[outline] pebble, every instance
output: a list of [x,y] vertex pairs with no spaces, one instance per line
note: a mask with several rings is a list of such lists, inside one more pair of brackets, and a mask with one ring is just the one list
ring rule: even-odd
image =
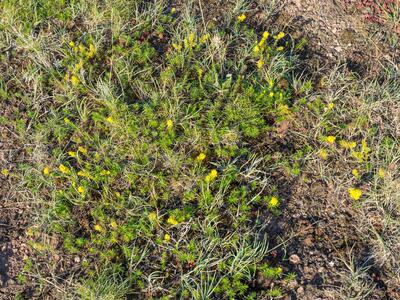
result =
[[299,294],[301,294],[299,295],[304,294],[304,289],[301,285],[296,291],[298,295]]
[[304,245],[309,247],[313,245],[313,240],[311,236],[308,236],[303,242]]
[[294,264],[292,265],[297,265],[301,263],[301,260],[299,256],[295,254],[294,254],[290,256],[289,259],[290,263]]

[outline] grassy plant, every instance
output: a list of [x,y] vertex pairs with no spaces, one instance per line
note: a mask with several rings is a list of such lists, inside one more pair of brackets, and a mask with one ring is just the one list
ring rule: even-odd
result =
[[[277,83],[292,69],[293,60],[283,50],[289,44],[283,40],[284,34],[268,38],[266,33],[260,38],[254,29],[236,19],[245,6],[239,3],[227,17],[225,27],[210,29],[193,15],[190,2],[179,15],[163,2],[125,1],[110,3],[79,1],[73,4],[62,1],[21,3],[17,1],[6,1],[1,4],[4,41],[15,41],[11,51],[26,62],[23,68],[16,60],[15,66],[25,77],[10,73],[4,91],[23,101],[29,113],[29,126],[21,127],[21,134],[34,141],[40,150],[34,163],[24,167],[23,183],[38,208],[35,226],[30,229],[31,244],[39,256],[60,251],[57,247],[47,244],[43,237],[51,235],[60,239],[63,253],[76,257],[82,272],[69,275],[71,282],[80,281],[65,297],[77,295],[83,299],[120,299],[131,294],[158,297],[185,297],[189,291],[196,298],[205,299],[216,293],[231,298],[248,294],[257,266],[266,254],[267,237],[259,238],[249,217],[268,205],[259,206],[259,198],[267,192],[264,175],[260,174],[257,179],[241,176],[241,168],[254,158],[250,149],[256,139],[272,129],[266,117],[284,120],[290,112],[291,89],[282,89]],[[51,28],[46,27],[46,20],[55,21]],[[279,204],[274,200],[269,204],[271,209]],[[10,91],[12,79],[18,84]]]
[[[398,110],[393,109],[387,114],[382,110],[389,106],[398,108],[398,75],[392,67],[383,80],[360,84],[354,76],[338,70],[317,83],[296,71],[296,45],[289,35],[279,30],[262,31],[246,18],[253,10],[247,1],[239,1],[225,12],[219,25],[210,23],[201,2],[190,1],[179,7],[170,7],[168,1],[121,0],[117,1],[28,1],[6,0],[0,3],[0,67],[3,73],[0,82],[0,102],[5,107],[11,103],[16,110],[1,117],[0,123],[10,125],[30,158],[28,163],[18,164],[15,170],[3,169],[1,178],[18,180],[24,201],[33,207],[31,226],[26,233],[34,258],[28,261],[19,278],[20,284],[27,284],[27,278],[33,279],[35,296],[72,299],[115,299],[138,298],[177,299],[237,299],[280,298],[286,293],[280,283],[295,278],[283,268],[269,262],[267,222],[281,217],[289,200],[291,191],[281,189],[282,182],[294,182],[312,174],[335,187],[335,194],[341,203],[369,213],[373,207],[384,221],[383,230],[377,230],[374,223],[368,224],[368,234],[380,237],[374,245],[376,256],[385,253],[377,261],[391,270],[397,269],[398,212],[397,193],[398,179]],[[370,286],[364,285],[359,271],[349,264],[351,290],[359,291],[354,297],[366,296]],[[262,6],[267,19],[276,13],[278,2],[270,1]],[[275,284],[263,290],[254,283],[261,277]],[[59,275],[60,261],[55,256],[75,267]]]

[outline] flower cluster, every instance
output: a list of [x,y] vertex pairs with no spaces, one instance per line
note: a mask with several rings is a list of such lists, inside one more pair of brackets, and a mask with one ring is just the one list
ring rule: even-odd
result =
[[218,171],[214,169],[212,169],[209,174],[205,177],[205,181],[208,182],[210,182],[216,179],[218,175]]
[[271,34],[267,31],[265,31],[262,36],[261,40],[254,46],[253,51],[255,55],[258,59],[256,65],[258,69],[260,69],[264,66],[266,59],[267,61],[270,57],[271,52],[276,51],[283,51],[285,47],[281,46],[278,46],[278,42],[285,37],[285,33],[284,32],[280,32],[276,35],[272,38],[274,38],[274,42],[272,45],[268,45],[268,40]]
[[80,73],[83,68],[85,60],[89,60],[93,58],[96,54],[97,52],[96,47],[91,42],[88,47],[86,47],[82,44],[76,44],[75,42],[71,41],[69,44],[73,51],[78,57],[78,63],[77,63],[73,66],[69,66],[64,78],[66,81],[71,83],[74,87],[78,86],[81,82],[80,78]]

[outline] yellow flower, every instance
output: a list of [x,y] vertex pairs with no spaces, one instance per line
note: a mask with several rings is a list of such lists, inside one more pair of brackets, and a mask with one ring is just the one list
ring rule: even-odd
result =
[[350,198],[354,200],[358,200],[360,199],[362,195],[362,191],[360,189],[354,188],[349,188],[348,191]]
[[195,35],[192,31],[192,33],[190,33],[188,39],[189,45],[194,45],[195,39]]
[[204,43],[209,39],[210,35],[208,34],[204,34],[200,39],[200,43]]
[[384,178],[385,176],[385,170],[383,168],[379,168],[378,172],[378,176],[381,178]]
[[279,40],[283,38],[284,38],[285,34],[284,32],[279,32],[275,37],[274,35],[274,39]]
[[283,51],[284,49],[284,47],[282,46],[278,47],[277,46],[277,51]]
[[182,45],[174,43],[172,45],[175,50],[180,51],[182,50]]
[[80,84],[80,81],[78,77],[74,75],[72,75],[71,78],[71,82],[73,86],[76,86]]
[[35,228],[34,227],[30,227],[26,230],[26,234],[31,237],[33,236],[35,232]]
[[87,149],[81,146],[79,146],[78,149],[78,151],[85,155],[87,155],[88,152]]
[[286,104],[282,105],[284,104],[279,104],[278,107],[279,113],[282,115],[290,115],[291,113],[291,112],[288,105]]
[[205,177],[205,181],[208,182],[210,182],[217,178],[218,174],[218,171],[216,169],[212,169],[209,174]]
[[356,178],[359,179],[357,178],[361,178],[360,177],[359,173],[357,169],[353,169],[352,171],[352,175]]
[[70,118],[65,117],[64,119],[64,123],[67,124],[72,124],[72,122],[68,119]]
[[49,167],[46,166],[43,170],[43,174],[47,176],[50,174],[50,170]]
[[157,221],[157,214],[154,212],[150,212],[152,213],[149,213],[148,217],[151,222],[153,222]]
[[244,14],[242,14],[238,16],[237,19],[239,22],[244,22],[246,19],[246,15]]
[[81,59],[78,64],[75,65],[74,72],[76,73],[80,71],[80,70],[83,66],[83,60]]
[[361,151],[365,160],[366,159],[368,158],[368,154],[369,154],[371,150],[368,146],[366,141],[364,139],[361,144]]
[[165,234],[164,236],[164,240],[165,242],[169,242],[171,240],[171,236],[169,234]]
[[195,41],[195,37],[196,37],[194,33],[190,33],[188,37],[184,40],[184,44],[185,48],[187,48],[192,49],[195,45],[196,44]]
[[334,136],[328,136],[325,138],[326,142],[328,142],[330,144],[334,144],[336,140],[336,137]]
[[340,140],[339,143],[340,146],[345,149],[352,149],[356,147],[357,146],[356,142],[352,141],[354,142],[350,141]]
[[62,164],[59,165],[59,169],[62,173],[66,174],[70,173],[70,169],[64,165]]
[[279,204],[279,200],[278,198],[273,196],[269,201],[268,206],[271,208],[276,208]]
[[101,159],[101,155],[100,154],[96,152],[94,156],[96,162],[97,162]]
[[77,153],[73,151],[69,151],[68,154],[70,157],[76,157],[77,155]]
[[174,216],[170,215],[168,219],[167,218],[167,223],[174,226],[175,225],[179,224],[179,223],[175,218]]
[[97,224],[94,226],[94,230],[100,232],[104,231],[103,230],[103,227],[101,225]]
[[334,108],[334,103],[330,102],[332,103],[328,103],[327,107],[329,108],[327,109],[331,109],[330,110]]
[[253,49],[254,53],[259,53],[260,52],[260,48],[257,44]]
[[261,59],[257,61],[257,67],[260,69],[263,67],[264,63],[265,62]]
[[9,176],[10,172],[9,174],[9,170],[5,169],[2,169],[1,173],[3,174],[1,175],[7,176],[5,177]]
[[269,35],[270,35],[268,31],[265,31],[263,34],[263,38],[264,40],[268,39]]
[[206,158],[206,154],[202,153],[200,153],[196,158],[196,160],[201,161],[202,161]]
[[118,227],[118,223],[117,225],[116,221],[112,221],[110,224],[110,226],[114,229],[116,229]]
[[110,116],[106,118],[106,121],[109,123],[114,123],[114,120],[112,116]]
[[319,156],[323,159],[326,160],[328,157],[328,153],[325,149],[321,149],[319,152]]
[[356,151],[352,151],[351,154],[354,158],[356,158],[361,164],[364,161],[363,156],[364,155],[360,152]]
[[83,186],[79,186],[78,188],[78,192],[81,194],[84,194],[85,192],[85,188]]
[[166,123],[168,129],[171,129],[173,126],[173,121],[170,119],[168,119]]
[[100,175],[104,176],[109,175],[112,173],[108,170],[102,170],[100,173]]
[[84,45],[80,44],[78,47],[80,53],[83,54],[86,52],[86,47],[85,49]]
[[274,84],[274,80],[272,79],[271,78],[268,82],[269,86],[269,88],[273,88]]
[[171,11],[172,14],[176,12],[176,8],[174,6],[173,8],[172,6]]
[[96,49],[94,45],[92,44],[89,45],[89,50],[86,54],[87,58],[89,59],[94,57],[96,53]]
[[77,175],[83,177],[88,177],[89,179],[90,175],[89,172],[84,170],[82,170],[78,172]]
[[367,160],[371,149],[367,146],[367,144],[365,140],[363,140],[361,144],[361,149],[358,153],[358,151],[352,151],[351,154],[354,157],[361,163]]
[[75,48],[75,43],[72,41],[70,41],[69,44],[69,46],[73,48],[74,46]]

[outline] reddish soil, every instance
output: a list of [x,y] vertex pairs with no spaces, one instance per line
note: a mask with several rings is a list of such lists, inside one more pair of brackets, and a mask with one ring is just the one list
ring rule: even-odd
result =
[[[397,0],[378,0],[380,1],[374,0],[343,0],[344,4],[351,6],[355,9],[361,12],[365,19],[370,22],[382,25],[384,25],[388,16],[395,13],[396,6],[400,6],[400,2]],[[400,35],[400,24],[395,25],[395,31]]]

